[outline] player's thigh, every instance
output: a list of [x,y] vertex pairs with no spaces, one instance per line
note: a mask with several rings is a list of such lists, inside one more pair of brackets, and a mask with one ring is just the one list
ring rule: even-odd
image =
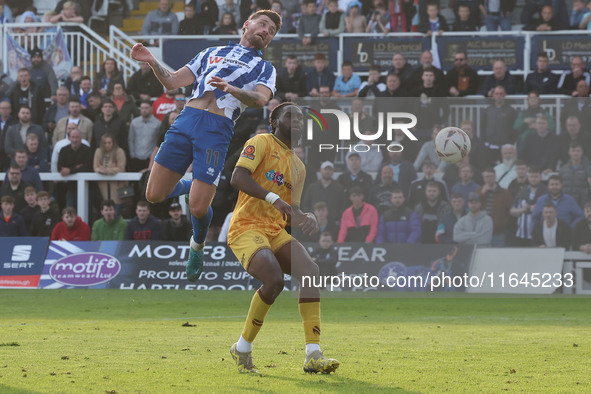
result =
[[153,166],[148,179],[146,190],[146,197],[148,201],[155,202],[161,202],[171,193],[177,183],[181,179],[182,175],[163,166],[156,162],[154,162]]
[[228,242],[228,245],[246,271],[264,284],[270,285],[277,284],[283,281],[283,273],[279,264],[271,248],[271,244],[266,234],[256,230],[247,230]]
[[314,276],[319,274],[318,266],[312,260],[309,254],[302,244],[294,238],[290,237],[290,241],[285,243],[275,251],[275,255],[284,272],[285,272],[299,279],[303,276]]

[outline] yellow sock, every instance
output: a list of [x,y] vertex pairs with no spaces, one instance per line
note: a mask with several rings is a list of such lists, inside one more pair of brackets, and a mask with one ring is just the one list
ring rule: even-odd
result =
[[249,342],[253,342],[256,336],[260,330],[263,324],[266,315],[272,304],[266,303],[261,297],[258,289],[253,296],[248,314],[242,334],[242,336],[245,340]]
[[298,305],[300,314],[303,322],[305,337],[305,344],[319,344],[320,340],[320,302],[319,298],[313,298],[311,299],[300,299]]

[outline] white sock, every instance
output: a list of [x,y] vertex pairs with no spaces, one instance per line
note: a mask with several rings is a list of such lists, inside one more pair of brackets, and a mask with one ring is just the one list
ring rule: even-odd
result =
[[200,244],[195,242],[193,236],[191,236],[190,239],[190,245],[191,249],[195,250],[196,251],[202,250],[204,247],[204,243],[200,243]]
[[311,354],[312,352],[316,351],[320,351],[320,347],[319,344],[316,344],[312,343],[310,344],[306,344],[306,354],[307,356]]
[[236,345],[236,350],[239,352],[243,353],[247,353],[252,352],[252,342],[249,342],[244,339],[242,335],[241,335]]

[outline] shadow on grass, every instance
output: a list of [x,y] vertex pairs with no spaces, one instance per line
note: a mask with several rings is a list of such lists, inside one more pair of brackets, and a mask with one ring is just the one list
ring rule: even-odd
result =
[[41,392],[36,391],[23,389],[21,388],[17,388],[5,385],[0,384],[0,393],[5,394],[15,393],[24,394],[36,394]]

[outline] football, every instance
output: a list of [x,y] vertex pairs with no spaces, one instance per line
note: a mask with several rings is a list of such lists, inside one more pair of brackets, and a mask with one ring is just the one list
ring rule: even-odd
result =
[[460,161],[469,154],[471,147],[471,141],[467,134],[459,128],[455,127],[446,127],[439,131],[435,139],[435,148],[438,156],[444,161],[450,164],[454,164]]

